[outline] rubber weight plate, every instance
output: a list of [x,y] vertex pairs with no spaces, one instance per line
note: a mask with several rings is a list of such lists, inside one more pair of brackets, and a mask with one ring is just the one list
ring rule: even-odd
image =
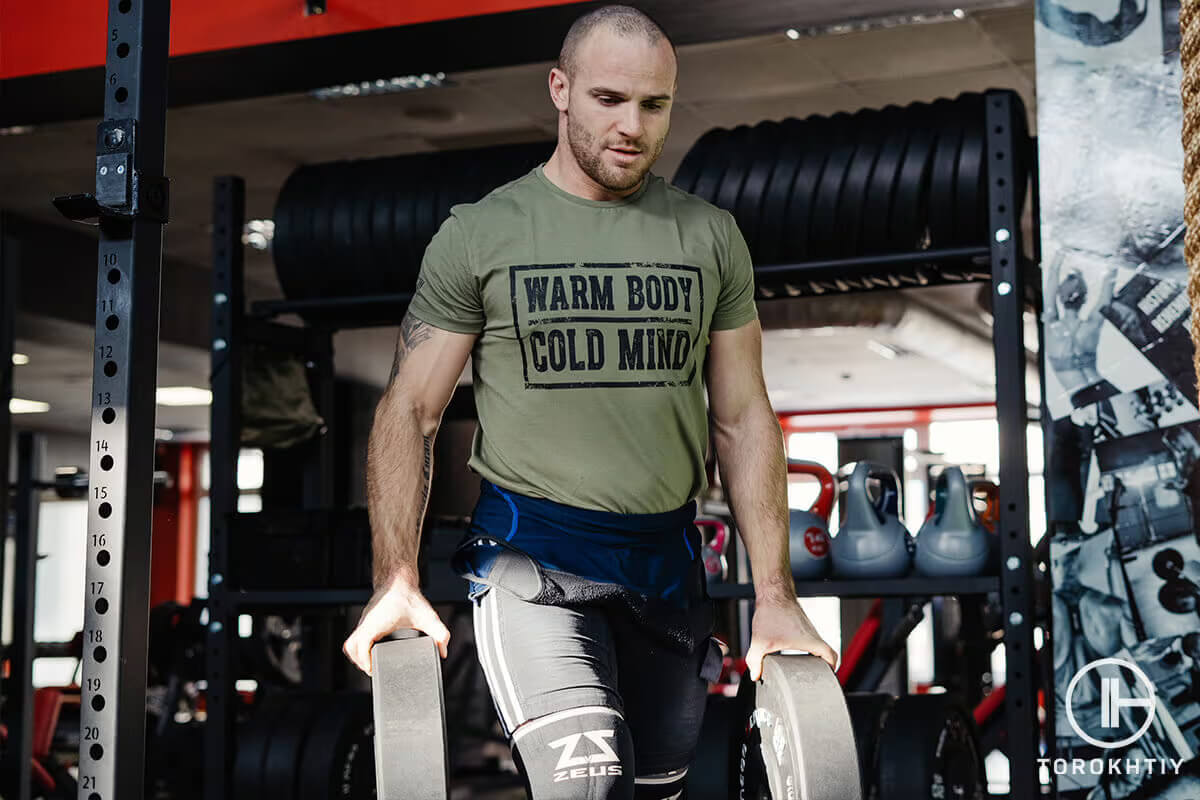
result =
[[256,705],[249,720],[240,727],[237,733],[237,750],[234,763],[234,800],[264,800],[263,782],[265,761],[273,732],[279,719],[288,711],[289,704],[284,694],[271,694],[263,697]]
[[810,141],[811,150],[805,154],[805,161],[797,171],[789,204],[787,225],[784,232],[784,260],[795,263],[829,257],[835,249],[837,205],[846,171],[853,156],[855,145],[851,137],[853,122],[851,115],[843,113],[835,115],[814,128]]
[[955,201],[956,173],[963,130],[962,109],[955,102],[938,100],[933,107],[939,111],[938,132],[930,177],[929,208],[929,225],[930,247],[937,248],[950,246],[955,240]]
[[389,283],[391,291],[405,291],[410,289],[415,282],[415,276],[420,264],[414,264],[414,256],[411,244],[415,236],[414,223],[414,206],[417,198],[414,188],[419,182],[421,173],[419,164],[416,159],[398,163],[392,190],[392,239],[394,251],[393,269]]
[[897,108],[891,107],[879,112],[871,111],[854,114],[857,139],[855,152],[848,168],[837,206],[836,234],[833,255],[837,257],[851,257],[863,252],[863,247],[860,238],[862,219],[868,188],[884,137],[895,123]]
[[352,189],[355,199],[351,216],[351,231],[354,253],[354,268],[356,283],[363,288],[364,292],[372,292],[375,285],[378,271],[375,261],[375,249],[372,241],[374,206],[379,193],[380,184],[377,178],[377,169],[368,161],[357,162]]
[[371,227],[371,234],[374,268],[370,283],[381,293],[389,293],[396,282],[398,253],[394,238],[393,214],[397,185],[396,175],[397,171],[394,161],[375,162],[373,181],[377,184],[372,208]]
[[890,248],[889,235],[890,214],[910,134],[911,116],[903,109],[899,109],[889,121],[889,128],[880,146],[874,169],[867,187],[860,236],[860,251],[865,254],[888,252]]
[[765,190],[757,236],[758,252],[756,261],[765,264],[774,264],[783,262],[782,238],[787,224],[788,206],[794,178],[809,148],[810,124],[790,117],[779,123],[779,146]]
[[358,195],[357,183],[358,163],[345,163],[334,175],[328,175],[329,231],[327,264],[331,272],[337,274],[337,281],[326,284],[331,294],[350,296],[369,293],[369,287],[363,286],[360,278],[358,264],[355,258],[352,224],[354,210],[352,206]]
[[762,678],[756,685],[745,676],[739,688],[739,697],[751,708],[739,759],[739,798],[772,798],[795,800],[861,800],[858,763],[853,730],[841,687],[829,666],[814,655],[771,655],[765,657]]
[[718,128],[710,130],[704,134],[694,143],[681,162],[672,180],[673,185],[686,192],[694,193],[695,184],[715,143],[724,137],[726,130]]
[[722,181],[728,157],[726,145],[731,131],[719,128],[719,135],[714,135],[708,145],[703,166],[698,174],[694,186],[693,193],[711,203],[715,204],[716,196]]
[[[297,766],[299,779],[297,800],[371,800],[375,799],[374,728],[372,720],[370,695],[362,692],[347,692],[329,696],[319,705],[303,749],[302,759]],[[400,754],[389,754],[393,757],[404,757]],[[254,800],[269,800],[262,796]]]
[[985,135],[984,101],[981,94],[964,94],[956,101],[964,110],[963,135],[956,172],[954,245],[970,245],[987,242],[989,229],[986,188],[986,171],[984,161],[986,144]]
[[741,125],[731,131],[724,145],[725,167],[720,186],[717,192],[715,205],[732,213],[736,211],[737,206],[751,161],[751,155],[747,147],[752,129],[747,125]]
[[296,300],[307,297],[306,275],[309,232],[308,225],[308,213],[312,205],[313,169],[302,167],[290,174],[279,193],[273,215],[276,227],[272,246],[276,273],[285,297]]
[[847,693],[845,698],[854,734],[859,765],[863,798],[873,798],[877,792],[879,741],[895,699],[888,693]]
[[927,207],[929,187],[929,177],[937,131],[935,126],[936,115],[931,106],[919,103],[909,106],[910,133],[894,192],[889,218],[889,250],[895,252],[910,252],[923,247],[927,232]]
[[449,782],[445,712],[440,659],[435,642],[427,636],[379,642],[373,648],[372,691],[373,713],[377,732],[375,741],[376,779],[379,800],[446,800]]
[[878,784],[880,800],[941,800],[948,797],[957,800],[983,800],[985,774],[970,714],[953,704],[946,694],[905,696],[896,700],[880,738]]
[[299,766],[302,762],[303,749],[315,717],[320,710],[321,700],[312,696],[296,694],[290,696],[286,710],[278,719],[273,729],[263,763],[262,783],[264,796],[276,800],[295,800],[298,796]]
[[735,216],[754,260],[761,261],[758,233],[765,205],[766,189],[776,162],[781,138],[781,129],[778,123],[764,120],[751,130],[746,145],[751,161],[735,212]]

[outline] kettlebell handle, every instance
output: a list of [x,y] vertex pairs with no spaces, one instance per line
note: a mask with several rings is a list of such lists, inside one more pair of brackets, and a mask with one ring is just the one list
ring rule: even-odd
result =
[[724,521],[713,518],[696,518],[693,523],[698,527],[705,527],[713,529],[713,535],[710,541],[710,547],[718,553],[724,555],[728,541],[728,526]]
[[850,478],[851,484],[858,484],[862,497],[867,497],[867,482],[871,477],[879,480],[883,492],[878,501],[870,504],[877,519],[882,523],[887,515],[899,517],[899,481],[895,472],[887,466],[871,462],[861,461],[856,464]]
[[837,487],[833,476],[829,470],[819,463],[805,460],[787,459],[787,470],[789,475],[800,474],[816,477],[820,483],[820,492],[817,499],[809,511],[828,522],[836,496]]

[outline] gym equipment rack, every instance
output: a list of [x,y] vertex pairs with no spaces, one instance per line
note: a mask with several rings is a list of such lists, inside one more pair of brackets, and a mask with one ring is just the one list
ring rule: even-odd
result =
[[[897,264],[929,266],[936,262],[966,271],[952,280],[990,280],[997,384],[996,404],[1000,444],[1000,575],[968,578],[900,578],[884,581],[820,581],[798,587],[798,594],[880,597],[999,594],[1002,603],[1007,665],[1004,720],[1012,798],[1033,798],[1041,794],[1036,758],[1053,749],[1053,738],[1040,742],[1037,701],[1039,666],[1033,641],[1035,596],[1034,554],[1029,537],[1028,477],[1025,430],[1028,423],[1023,319],[1027,272],[1036,272],[1037,264],[1021,258],[1019,208],[1014,206],[1018,157],[1030,157],[1035,224],[1037,217],[1037,169],[1021,118],[1024,110],[1009,92],[989,92],[986,96],[989,241],[935,252],[907,253],[800,264],[756,266],[756,275],[788,283],[848,273],[870,278]],[[238,177],[216,179],[214,201],[212,468],[206,747],[206,800],[220,800],[231,795],[227,765],[233,752],[234,642],[238,612],[251,608],[331,606],[366,603],[370,589],[242,590],[230,580],[230,520],[236,512],[236,465],[239,446],[241,387],[240,351],[249,343],[270,343],[304,356],[313,373],[318,411],[330,419],[333,399],[332,335],[335,330],[398,324],[410,295],[262,301],[245,310],[241,234],[244,222],[244,185]],[[327,431],[305,471],[305,499],[310,508],[326,507],[331,492],[332,438],[337,431]],[[736,584],[714,589],[717,598],[752,598],[752,587]],[[305,327],[286,326],[271,320],[281,314],[304,312]],[[866,291],[887,281],[867,281],[852,288]],[[1048,707],[1046,724],[1053,730],[1053,708]]]
[[144,796],[145,729],[154,443],[163,226],[168,218],[169,182],[164,176],[170,1],[108,0],[103,116],[96,133],[95,192],[54,198],[54,205],[69,219],[97,224],[99,234],[89,473],[82,702],[78,782],[80,795],[91,800],[130,800]]

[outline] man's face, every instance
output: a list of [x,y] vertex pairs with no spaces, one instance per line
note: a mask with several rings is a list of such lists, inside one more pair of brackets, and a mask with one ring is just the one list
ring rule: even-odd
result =
[[565,110],[567,114],[567,138],[571,151],[582,170],[598,184],[611,191],[624,191],[636,186],[659,157],[668,133],[676,73],[676,62],[670,46],[664,39],[654,44],[639,36],[620,36],[602,27],[589,35],[579,48],[575,78],[571,82]]

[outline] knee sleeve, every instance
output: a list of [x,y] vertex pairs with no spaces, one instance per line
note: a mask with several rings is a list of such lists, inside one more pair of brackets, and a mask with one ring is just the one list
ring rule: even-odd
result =
[[652,775],[640,776],[635,779],[635,800],[676,800],[682,797],[687,773],[686,767],[671,772]]
[[629,729],[622,715],[612,708],[603,706],[588,706],[564,710],[533,719],[519,726],[512,736],[514,754],[532,800],[634,800],[633,744]]

